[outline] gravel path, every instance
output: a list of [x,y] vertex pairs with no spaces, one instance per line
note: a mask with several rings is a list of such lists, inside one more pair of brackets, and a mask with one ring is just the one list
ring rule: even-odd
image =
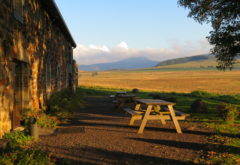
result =
[[143,134],[141,135],[137,134],[138,127],[141,122],[137,122],[133,127],[127,126],[131,117],[123,112],[115,112],[114,107],[108,98],[97,96],[86,98],[84,99],[90,104],[84,109],[82,109],[71,118],[69,123],[58,128],[55,135],[49,136],[41,136],[41,141],[36,145],[46,150],[53,152],[57,157],[69,160],[72,164],[107,165],[115,164],[124,165],[146,165],[144,164],[153,165],[170,164],[174,165],[185,164],[194,164],[193,160],[199,158],[202,152],[208,148],[206,137],[212,133],[201,127],[197,123],[183,122],[179,122],[184,134],[178,134],[175,132],[174,125],[169,121],[164,127],[160,122],[154,121],[148,122]]

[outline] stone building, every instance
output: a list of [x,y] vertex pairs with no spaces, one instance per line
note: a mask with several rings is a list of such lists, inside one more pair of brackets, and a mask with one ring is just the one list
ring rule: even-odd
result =
[[25,109],[31,108],[34,109],[44,109],[47,98],[54,92],[66,88],[76,88],[77,84],[76,64],[73,58],[73,49],[76,45],[58,9],[54,1],[55,0],[0,0],[0,139],[4,133],[5,133],[20,126],[20,113]]

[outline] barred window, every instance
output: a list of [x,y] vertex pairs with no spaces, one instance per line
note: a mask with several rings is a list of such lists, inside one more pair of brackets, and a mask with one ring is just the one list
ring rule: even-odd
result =
[[4,77],[3,76],[4,70],[3,72],[3,67],[0,60],[0,81],[2,81]]
[[14,15],[16,19],[22,23],[24,22],[23,17],[23,10],[24,0],[14,0]]
[[46,84],[47,88],[51,87],[51,62],[49,59],[46,63],[46,69],[45,67],[46,71],[45,75],[46,77],[45,76],[46,81]]

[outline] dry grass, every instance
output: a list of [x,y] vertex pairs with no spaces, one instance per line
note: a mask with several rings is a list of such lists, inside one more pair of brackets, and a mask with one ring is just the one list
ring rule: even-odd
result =
[[120,71],[98,72],[97,76],[92,76],[92,73],[88,72],[80,72],[79,83],[82,86],[95,87],[120,88],[128,89],[137,88],[141,90],[150,91],[178,92],[186,93],[198,90],[221,94],[240,94],[240,71],[228,71],[224,72],[220,71],[146,71]]

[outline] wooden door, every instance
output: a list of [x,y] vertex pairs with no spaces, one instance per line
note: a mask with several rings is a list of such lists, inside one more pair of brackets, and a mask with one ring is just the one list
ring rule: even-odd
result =
[[14,102],[13,121],[13,129],[20,126],[20,121],[21,119],[20,114],[23,110],[24,108],[28,108],[29,104],[29,72],[28,65],[25,63],[24,62],[16,61],[15,64],[15,93]]

